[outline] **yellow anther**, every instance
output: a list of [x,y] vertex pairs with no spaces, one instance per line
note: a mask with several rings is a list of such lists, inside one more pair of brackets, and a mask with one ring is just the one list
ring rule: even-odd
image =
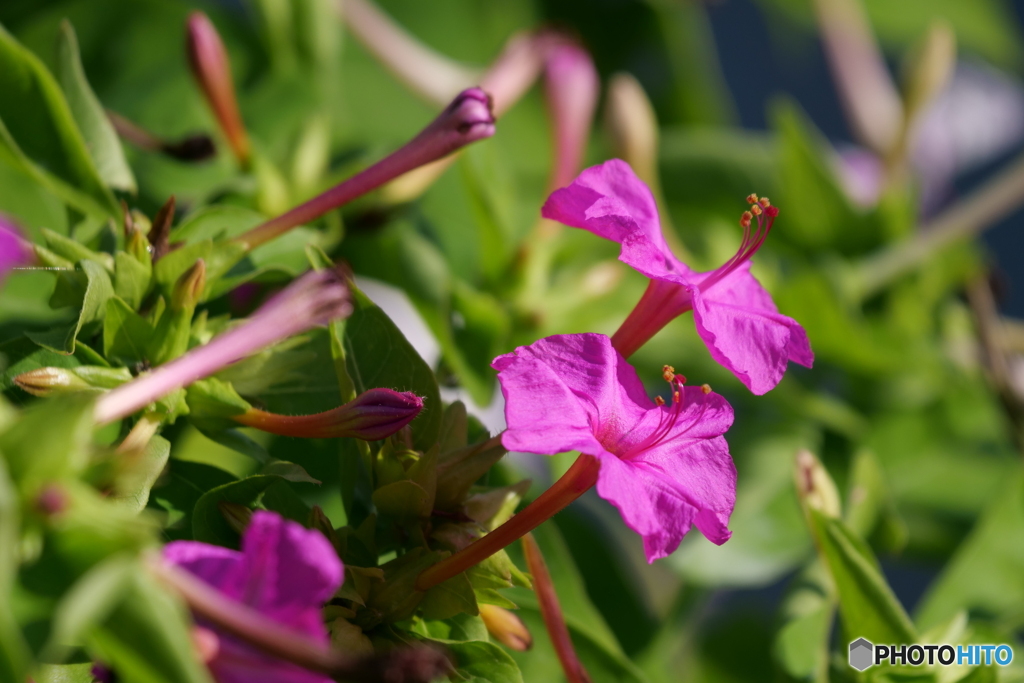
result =
[[762,211],[762,207],[759,204],[755,204],[751,206],[751,212],[755,215],[761,215]]
[[709,384],[705,383],[705,384],[701,385],[701,390],[705,395],[710,394],[712,390]]
[[656,396],[654,400],[655,400],[656,405],[660,406],[664,406],[665,404],[665,400],[660,396]]
[[667,365],[663,365],[663,379],[668,382],[672,382],[675,377],[675,370],[673,366]]
[[767,197],[764,197],[760,198],[759,203],[762,208],[766,208],[770,206],[770,202],[768,198]]
[[752,193],[746,197],[746,201],[750,204],[754,204],[758,202],[759,200],[758,196],[756,194]]
[[678,390],[673,392],[673,402],[675,403],[679,403],[681,399],[680,393]]

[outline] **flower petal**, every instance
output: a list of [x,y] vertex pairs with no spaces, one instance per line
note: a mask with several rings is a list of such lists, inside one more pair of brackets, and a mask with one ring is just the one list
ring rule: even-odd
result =
[[323,605],[343,582],[343,566],[334,549],[319,531],[307,529],[276,514],[264,511],[256,511],[243,537],[242,547],[247,574],[243,591],[243,601],[279,622],[292,627],[322,642],[327,642],[327,635],[322,620],[321,610]]
[[637,423],[654,405],[647,395],[634,369],[612,348],[610,338],[599,334],[577,334],[548,337],[495,359],[491,366],[499,371],[499,380],[506,403],[505,412],[508,428],[502,439],[506,449],[551,454],[574,450],[589,451],[601,448],[594,434],[599,428],[626,429]]
[[650,189],[635,174],[627,163],[618,159],[612,159],[600,165],[586,169],[569,186],[553,192],[542,209],[542,216],[570,226],[585,229],[599,236],[621,244],[620,260],[649,277],[688,278],[694,272],[675,258],[663,238],[656,204]]
[[706,294],[695,287],[691,288],[695,323],[698,333],[705,342],[713,358],[736,375],[754,394],[761,395],[775,387],[782,378],[790,360],[810,368],[813,363],[813,354],[805,331],[795,320],[779,313],[768,293],[749,272],[749,262],[739,267],[735,272],[713,286]]
[[174,541],[166,545],[163,550],[163,556],[166,561],[187,571],[232,599],[239,600],[241,593],[241,579],[243,572],[243,555],[237,551],[204,543],[192,541]]
[[217,683],[331,683],[332,679],[299,666],[264,654],[258,650],[229,636],[219,635],[219,649],[215,658],[208,665]]

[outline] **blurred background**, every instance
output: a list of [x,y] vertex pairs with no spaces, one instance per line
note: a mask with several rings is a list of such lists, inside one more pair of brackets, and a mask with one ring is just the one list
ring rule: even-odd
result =
[[[793,487],[793,454],[804,447],[819,455],[843,495],[846,518],[880,558],[882,573],[922,632],[965,617],[975,642],[1018,642],[1024,622],[1024,489],[1020,462],[1024,296],[1021,171],[1012,167],[1024,144],[1024,0],[500,0],[380,0],[379,6],[418,40],[442,55],[474,68],[487,66],[514,32],[549,24],[575,35],[592,56],[604,85],[623,71],[636,77],[657,114],[657,165],[664,216],[697,269],[713,268],[734,253],[746,193],[767,193],[783,213],[754,270],[784,312],[805,324],[817,357],[814,370],[794,369],[773,393],[755,398],[709,358],[687,318],[669,326],[633,358],[656,393],[659,368],[669,361],[697,383],[707,381],[735,405],[738,424],[728,435],[741,477],[732,540],[718,548],[693,533],[674,556],[648,567],[638,540],[597,496],[588,496],[555,519],[571,555],[565,559],[633,666],[592,670],[596,680],[702,681],[853,680],[845,661],[845,635]],[[414,95],[345,30],[339,16],[303,14],[315,1],[263,0],[192,3],[176,0],[3,0],[0,22],[48,64],[59,21],[68,17],[78,32],[86,74],[103,104],[167,138],[217,129],[186,69],[183,23],[194,6],[207,10],[228,45],[246,125],[273,169],[240,174],[227,153],[195,165],[128,149],[139,184],[136,203],[151,214],[173,193],[184,213],[214,202],[256,205],[268,215],[327,186],[394,148],[421,128],[439,107]],[[644,278],[615,263],[616,247],[576,230],[559,233],[541,295],[518,290],[513,270],[547,193],[553,154],[543,88],[535,87],[500,120],[496,137],[471,149],[426,192],[399,206],[379,197],[359,202],[320,226],[331,254],[345,259],[430,356],[451,397],[465,396],[492,430],[501,424],[489,362],[493,356],[552,332],[613,331],[643,290]],[[33,228],[69,229],[61,207],[0,162],[0,207]],[[302,493],[326,507],[339,482],[335,464],[322,446],[287,455],[325,485]],[[11,280],[0,335],[46,321],[31,302],[33,282]],[[908,252],[1005,172],[1008,185],[969,219],[958,218],[948,241]],[[623,153],[603,95],[586,152],[586,166]],[[536,491],[573,461],[571,453],[545,461],[511,458],[503,477],[533,476]],[[176,440],[172,458],[203,459],[244,474],[195,432]],[[557,680],[552,659],[517,655],[527,681]],[[891,123],[901,129],[894,143],[873,133]],[[1021,680],[1016,668],[998,680]],[[441,308],[441,321],[422,315]]]

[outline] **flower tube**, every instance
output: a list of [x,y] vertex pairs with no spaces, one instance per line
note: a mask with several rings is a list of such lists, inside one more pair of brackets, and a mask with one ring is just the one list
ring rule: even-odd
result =
[[294,281],[243,323],[216,337],[206,345],[198,347],[144,375],[113,390],[97,401],[95,415],[97,422],[103,424],[125,417],[167,394],[212,374],[226,366],[277,342],[351,313],[352,308],[348,288],[336,270],[310,271]]

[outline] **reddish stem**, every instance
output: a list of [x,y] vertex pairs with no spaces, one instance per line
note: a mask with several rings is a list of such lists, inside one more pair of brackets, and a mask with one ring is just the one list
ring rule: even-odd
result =
[[458,552],[427,569],[417,578],[416,589],[425,591],[476,565],[522,537],[563,509],[596,484],[600,463],[594,458],[584,454],[579,457],[565,474],[528,506],[499,527]]
[[683,285],[656,279],[652,279],[640,300],[634,307],[628,316],[611,338],[613,347],[626,359],[639,349],[667,324],[679,315],[693,308],[689,293]]
[[568,683],[591,683],[591,679],[576,654],[551,577],[536,540],[529,533],[521,539],[528,568],[533,580],[534,590],[537,597],[544,622],[557,656],[561,664]]

